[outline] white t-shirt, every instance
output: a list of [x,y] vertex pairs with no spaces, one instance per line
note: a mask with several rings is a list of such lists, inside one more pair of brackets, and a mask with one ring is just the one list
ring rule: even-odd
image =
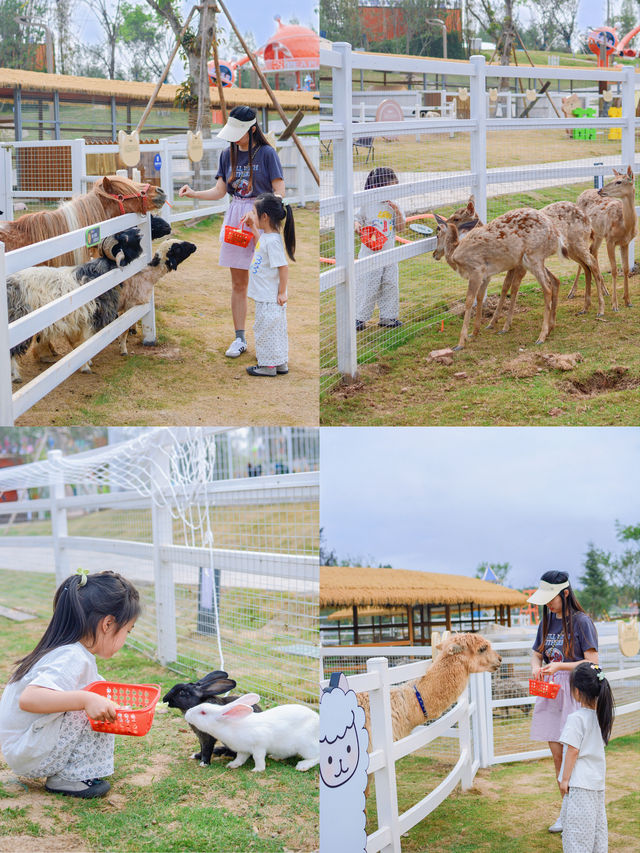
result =
[[255,247],[253,258],[249,270],[249,277],[248,296],[258,302],[266,302],[277,303],[279,283],[279,267],[288,266],[282,237],[278,231],[269,233],[262,233]]
[[28,684],[63,691],[81,690],[93,681],[104,680],[98,673],[95,658],[79,641],[72,644],[61,646],[47,653],[18,681],[7,685],[0,699],[0,745],[5,760],[16,774],[29,776],[53,750],[57,742],[64,712],[39,714],[22,710],[19,706],[20,695]]
[[[396,214],[389,204],[383,201],[365,203],[356,215],[356,219],[361,226],[373,226],[384,235],[387,239],[382,249],[385,250],[394,248],[395,244],[396,222]],[[361,246],[361,254],[364,255],[375,253],[363,243]]]
[[559,740],[564,744],[563,759],[558,781],[562,780],[564,765],[568,746],[574,746],[579,752],[569,783],[570,787],[576,787],[594,790],[604,790],[606,765],[604,744],[595,709],[582,708],[568,715]]

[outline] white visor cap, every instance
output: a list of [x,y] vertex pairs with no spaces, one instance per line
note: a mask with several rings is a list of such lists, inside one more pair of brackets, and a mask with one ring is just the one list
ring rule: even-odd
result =
[[225,125],[217,134],[218,137],[227,141],[236,143],[239,140],[248,132],[251,127],[257,123],[257,118],[247,121],[242,121],[234,117],[230,116]]
[[539,605],[547,604],[554,598],[564,589],[569,587],[569,581],[558,584],[552,584],[542,580],[539,583],[539,588],[528,598],[528,602]]

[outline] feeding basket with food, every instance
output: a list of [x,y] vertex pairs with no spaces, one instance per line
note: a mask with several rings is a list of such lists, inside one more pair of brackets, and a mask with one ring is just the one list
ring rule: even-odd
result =
[[116,703],[119,707],[116,713],[116,720],[112,722],[98,721],[90,719],[91,728],[96,731],[123,735],[142,736],[148,733],[152,723],[156,705],[159,699],[161,688],[158,684],[128,684],[103,681],[98,681],[87,685],[84,689],[105,697]]
[[555,699],[560,689],[560,685],[555,683],[551,680],[545,681],[543,676],[541,680],[535,679],[529,679],[529,695],[538,696],[545,698]]
[[237,228],[227,225],[224,230],[224,242],[246,248],[249,244],[253,236],[253,233],[242,228],[243,227]]

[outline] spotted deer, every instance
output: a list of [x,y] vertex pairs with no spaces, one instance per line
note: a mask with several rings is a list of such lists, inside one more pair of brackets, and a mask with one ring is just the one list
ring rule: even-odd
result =
[[[518,208],[498,217],[486,225],[478,225],[478,220],[456,223],[436,214],[437,228],[437,244],[433,254],[435,259],[445,258],[448,264],[468,282],[463,323],[458,344],[454,349],[463,349],[467,339],[470,316],[474,302],[481,306],[491,277],[505,271],[511,273],[509,285],[519,283],[518,276],[521,270],[529,270],[542,286],[544,300],[543,322],[537,344],[543,343],[554,326],[560,282],[545,266],[544,259],[557,252],[567,257],[567,250],[553,221],[543,213],[531,208]],[[475,313],[474,336],[479,335],[482,312],[480,308]],[[470,231],[464,239],[460,239],[460,232]]]
[[[592,189],[584,191],[578,198],[576,203],[589,219],[594,235],[591,245],[591,252],[596,258],[601,244],[605,239],[611,269],[612,281],[612,310],[618,312],[617,287],[617,267],[615,253],[616,246],[620,247],[624,284],[624,300],[626,306],[631,307],[629,292],[629,256],[628,248],[636,233],[637,218],[635,211],[635,181],[633,171],[629,165],[626,174],[613,169],[615,179],[599,190]],[[568,298],[574,297],[580,273],[578,269],[573,285]]]
[[[587,216],[573,202],[562,201],[551,204],[539,209],[553,220],[566,247],[569,258],[576,261],[585,272],[585,301],[584,308],[579,314],[587,313],[591,303],[591,278],[595,278],[598,297],[598,316],[604,316],[604,295],[608,295],[600,270],[597,257],[590,249],[594,234]],[[508,271],[504,282],[498,305],[487,327],[492,329],[502,310],[506,296],[511,292],[511,299],[507,318],[502,333],[509,331],[520,283],[527,271],[523,268]],[[455,211],[448,219],[456,224],[477,219],[473,194],[465,206]]]

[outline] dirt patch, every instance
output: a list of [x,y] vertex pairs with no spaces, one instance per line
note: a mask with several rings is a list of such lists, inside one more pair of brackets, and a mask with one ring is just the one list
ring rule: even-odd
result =
[[629,367],[616,366],[608,370],[596,370],[585,378],[569,380],[563,386],[567,393],[582,396],[592,396],[613,391],[627,390],[640,387],[640,378],[629,374]]
[[16,835],[5,837],[0,837],[0,853],[52,853],[56,851],[65,851],[65,853],[86,853],[88,846],[77,835],[57,834],[55,835],[42,835],[37,837],[26,835]]
[[506,362],[502,371],[523,380],[528,376],[534,376],[544,370],[572,370],[583,360],[579,352],[540,352],[526,351]]
[[169,767],[174,761],[174,757],[160,754],[156,754],[151,757],[151,766],[144,771],[125,778],[123,781],[127,784],[133,785],[137,787],[144,787],[150,785],[153,781],[167,776],[169,772]]

